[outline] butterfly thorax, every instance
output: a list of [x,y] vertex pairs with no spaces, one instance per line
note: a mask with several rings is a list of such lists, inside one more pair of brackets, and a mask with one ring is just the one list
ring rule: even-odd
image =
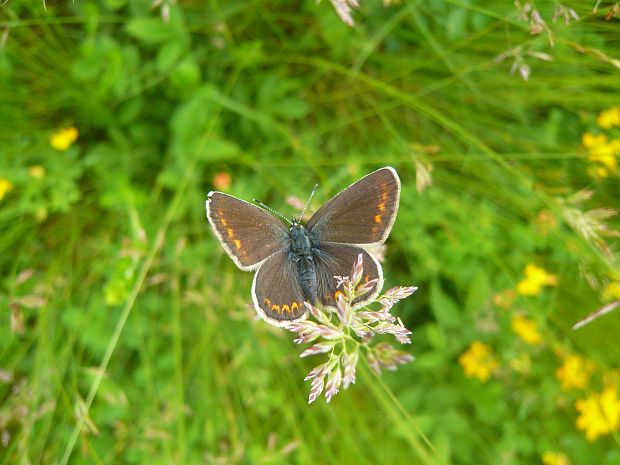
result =
[[290,241],[290,253],[296,265],[300,284],[303,296],[309,302],[314,304],[317,299],[318,282],[317,277],[316,268],[313,256],[313,242],[306,228],[294,219],[288,233]]

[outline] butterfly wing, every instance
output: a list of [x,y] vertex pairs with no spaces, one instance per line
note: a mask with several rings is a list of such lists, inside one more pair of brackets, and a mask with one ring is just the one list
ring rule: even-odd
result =
[[238,267],[245,271],[254,270],[267,258],[284,247],[287,231],[283,223],[276,217],[254,205],[231,196],[220,192],[209,192],[206,204],[207,217],[216,235],[227,253]]
[[306,315],[306,310],[304,306],[304,299],[298,279],[295,264],[288,251],[282,250],[275,253],[264,261],[255,274],[252,286],[252,296],[255,308],[259,315],[270,324],[277,326],[284,326],[289,323],[305,319]]
[[322,242],[330,242],[352,244],[366,244],[382,242],[387,238],[394,222],[398,208],[400,193],[400,180],[395,170],[390,167],[385,167],[369,174],[340,192],[325,204],[312,216],[307,225],[308,230]]
[[315,260],[317,272],[318,290],[318,297],[323,305],[335,306],[335,297],[337,292],[335,276],[350,276],[352,267],[360,253],[363,257],[363,268],[362,279],[358,286],[374,279],[378,279],[371,291],[353,301],[354,308],[358,308],[373,300],[383,288],[383,276],[382,269],[376,258],[360,247],[344,244],[322,243],[315,253]]

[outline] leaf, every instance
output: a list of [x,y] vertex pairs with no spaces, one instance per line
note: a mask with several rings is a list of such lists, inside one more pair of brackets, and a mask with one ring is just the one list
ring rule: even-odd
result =
[[165,44],[159,49],[157,57],[157,64],[158,68],[161,72],[165,72],[170,70],[179,60],[183,54],[185,48],[183,44],[179,41],[174,41]]
[[447,16],[446,27],[446,36],[450,39],[456,39],[461,38],[465,36],[467,31],[466,30],[467,10],[459,8],[454,8],[449,12]]
[[431,285],[431,308],[438,322],[443,326],[447,328],[455,328],[459,327],[462,319],[460,315],[460,312],[456,304],[443,290],[438,281],[434,281]]
[[164,23],[161,19],[149,18],[136,18],[129,21],[125,28],[126,32],[143,43],[150,45],[155,45],[172,40],[179,35],[171,23]]
[[469,315],[473,315],[480,314],[480,310],[487,307],[490,296],[490,286],[488,276],[483,268],[479,268],[470,281],[464,307],[465,312]]

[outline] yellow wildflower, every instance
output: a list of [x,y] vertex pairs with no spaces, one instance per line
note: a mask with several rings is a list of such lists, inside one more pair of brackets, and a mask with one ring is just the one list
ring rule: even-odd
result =
[[578,400],[575,405],[579,415],[576,421],[576,427],[581,430],[585,431],[586,437],[589,441],[595,440],[598,436],[608,434],[617,430],[620,422],[620,401],[617,396],[617,385],[611,384],[599,394],[593,394],[586,399]]
[[604,134],[599,135],[595,135],[589,132],[587,132],[582,135],[582,144],[588,149],[597,147],[603,145],[607,144],[607,136]]
[[604,301],[620,300],[620,282],[614,281],[606,285],[602,292],[602,297]]
[[607,143],[592,147],[588,151],[588,159],[593,162],[598,163],[613,171],[617,168],[617,162],[616,155],[620,150],[620,140],[615,139]]
[[567,455],[561,452],[548,451],[543,454],[542,459],[544,465],[569,465],[570,463],[569,459]]
[[13,186],[11,182],[6,179],[0,178],[0,201],[4,198],[6,194],[12,190]]
[[78,136],[78,132],[77,128],[73,127],[65,128],[59,130],[53,134],[50,139],[50,145],[55,149],[61,151],[65,151],[77,140]]
[[613,139],[610,142],[605,134],[595,135],[587,132],[582,135],[582,143],[588,151],[588,160],[593,163],[587,170],[588,175],[596,179],[601,179],[606,177],[613,172],[617,170],[618,165],[616,156],[620,151],[620,139]]
[[41,179],[45,176],[46,172],[44,167],[40,165],[33,165],[28,168],[28,175],[32,178],[37,179]]
[[553,286],[557,284],[557,280],[556,276],[548,273],[542,268],[532,264],[528,264],[524,269],[525,278],[518,283],[517,290],[519,294],[529,296],[534,296],[539,294],[542,287],[545,286]]
[[588,383],[590,375],[594,369],[594,365],[592,362],[575,355],[568,355],[564,357],[563,364],[556,371],[556,377],[561,383],[561,387],[563,391],[567,391],[572,388],[577,388],[582,389],[586,387]]
[[604,129],[607,129],[620,126],[620,106],[615,106],[611,108],[600,113],[596,119],[598,126]]
[[475,377],[483,381],[487,381],[492,372],[499,368],[499,362],[495,359],[492,348],[490,346],[479,341],[474,341],[466,351],[460,355],[459,362],[463,369],[467,377]]
[[517,315],[512,318],[511,325],[512,330],[525,342],[532,345],[539,345],[542,341],[542,336],[538,330],[535,322],[524,317],[520,315]]
[[587,167],[586,171],[588,175],[589,176],[594,179],[603,179],[609,176],[610,172],[603,166],[598,165],[595,165]]

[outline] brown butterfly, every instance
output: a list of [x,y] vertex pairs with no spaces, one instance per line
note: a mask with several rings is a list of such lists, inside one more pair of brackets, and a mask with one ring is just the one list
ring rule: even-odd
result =
[[334,276],[347,276],[359,254],[363,256],[363,281],[377,280],[373,290],[353,302],[355,308],[359,308],[375,298],[383,287],[383,271],[376,258],[364,249],[369,246],[383,243],[388,236],[396,218],[400,194],[400,179],[392,167],[384,167],[367,175],[340,192],[320,208],[304,227],[298,219],[294,218],[286,224],[279,217],[255,205],[221,192],[209,192],[206,204],[207,217],[222,246],[237,266],[244,271],[256,271],[252,286],[252,297],[256,311],[267,322],[278,327],[306,318],[305,301],[315,304],[334,305],[337,291]]

